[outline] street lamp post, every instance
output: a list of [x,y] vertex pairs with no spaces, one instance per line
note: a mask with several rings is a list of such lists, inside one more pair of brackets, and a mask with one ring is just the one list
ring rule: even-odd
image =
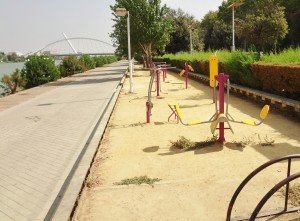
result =
[[190,54],[194,53],[193,52],[193,48],[192,39],[192,33],[193,29],[191,27],[190,32]]
[[131,49],[130,32],[130,15],[129,11],[128,11],[124,8],[117,8],[116,10],[116,14],[119,16],[123,16],[128,15],[127,18],[127,25],[128,43],[128,61],[129,65],[130,79],[130,93],[133,93],[133,80],[132,75],[133,71],[132,66],[133,65],[131,59]]
[[236,2],[228,6],[228,8],[232,8],[232,51],[235,51],[235,31],[234,16],[234,12],[235,12],[234,8],[239,6],[243,4],[243,3]]

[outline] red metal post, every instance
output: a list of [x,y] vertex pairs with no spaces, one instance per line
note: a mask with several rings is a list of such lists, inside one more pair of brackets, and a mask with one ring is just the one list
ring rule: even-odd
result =
[[188,64],[189,63],[185,62],[185,71],[186,85],[186,90],[188,87],[188,73],[189,71]]
[[160,90],[160,70],[157,69],[156,72],[156,83],[157,87],[156,85],[157,92],[157,96],[160,96],[159,92]]
[[[223,114],[224,112],[224,84],[228,79],[229,78],[228,75],[224,75],[224,73],[220,73],[219,75],[215,76],[215,78],[219,83],[219,114]],[[222,143],[225,141],[224,132],[224,122],[220,122],[219,125],[219,142]]]
[[147,123],[150,123],[150,104],[147,100],[146,105],[146,119]]
[[165,83],[165,79],[167,76],[167,71],[166,62],[163,66],[163,80]]

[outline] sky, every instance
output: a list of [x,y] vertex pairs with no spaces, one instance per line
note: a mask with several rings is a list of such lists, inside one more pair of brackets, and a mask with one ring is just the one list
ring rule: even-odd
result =
[[[63,33],[65,33],[69,38],[74,37],[85,37],[98,39],[110,43],[112,42],[108,34],[112,32],[113,18],[109,5],[115,5],[115,0],[0,0],[0,51],[6,52],[21,52],[25,54],[31,52],[35,51],[45,46],[50,43],[64,38]],[[166,4],[170,8],[176,9],[180,8],[187,13],[194,16],[199,22],[206,13],[212,10],[217,10],[219,5],[221,5],[222,0],[161,0],[162,4]]]

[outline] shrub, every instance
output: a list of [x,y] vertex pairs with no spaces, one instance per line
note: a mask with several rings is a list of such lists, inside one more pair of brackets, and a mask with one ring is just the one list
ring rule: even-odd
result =
[[107,63],[106,60],[106,58],[102,56],[98,56],[93,58],[95,62],[96,66],[97,67],[101,67],[105,64]]
[[76,56],[69,56],[64,58],[62,62],[59,66],[60,72],[62,77],[65,77],[73,75],[77,73],[83,72],[87,70],[86,69],[85,67]]
[[236,52],[232,52],[231,56],[224,65],[225,65],[225,69],[226,71],[230,76],[231,81],[236,83],[239,84],[247,86],[256,88],[258,87],[258,83],[251,73],[249,65],[254,63],[254,62],[258,61],[258,54],[256,53],[248,53],[237,51]]
[[109,64],[117,61],[117,57],[115,56],[107,56],[107,60]]
[[87,55],[82,55],[84,56],[81,56],[79,60],[80,60],[80,61],[86,68],[86,69],[90,70],[88,69],[92,69],[96,67],[96,64],[94,60],[91,56]]
[[274,54],[272,53],[268,55],[268,54],[261,56],[261,62],[259,63],[268,63],[285,65],[289,64],[290,65],[299,65],[300,63],[300,47],[299,47],[295,49],[291,49],[291,48],[285,50],[278,54]]
[[28,60],[25,62],[24,67],[21,72],[22,78],[26,79],[26,83],[25,87],[28,88],[34,87],[43,84],[53,81],[54,81],[60,78],[60,73],[58,69],[55,64],[54,59],[51,58],[44,55],[40,55],[42,56],[33,56]]

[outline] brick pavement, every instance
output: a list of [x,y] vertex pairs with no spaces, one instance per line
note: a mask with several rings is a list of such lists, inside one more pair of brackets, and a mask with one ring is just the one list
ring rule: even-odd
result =
[[127,69],[123,61],[110,66],[96,69],[87,73],[41,87],[24,91],[15,95],[0,99],[0,125],[0,220],[44,220],[55,199],[83,148],[86,144],[98,120],[115,91]]

